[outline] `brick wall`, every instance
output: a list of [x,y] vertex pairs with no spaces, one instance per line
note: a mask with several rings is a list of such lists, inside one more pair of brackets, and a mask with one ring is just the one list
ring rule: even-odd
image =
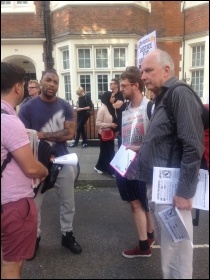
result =
[[53,34],[54,38],[62,36],[66,34],[80,34],[84,33],[89,34],[95,34],[100,33],[104,31],[109,34],[128,34],[132,33],[134,34],[145,35],[147,32],[147,21],[148,13],[144,10],[131,6],[113,6],[109,7],[103,6],[98,7],[96,6],[81,6],[79,7],[65,7],[64,9],[57,11],[52,14],[52,18]]
[[181,2],[183,1],[151,1],[151,14],[149,14],[148,21],[148,33],[152,32],[154,30],[158,31],[157,32],[157,37],[163,37],[182,36],[183,32],[183,14],[181,11]]
[[186,18],[186,24],[185,31],[186,35],[188,35],[205,31],[208,31],[209,29],[209,6],[208,4],[205,4],[189,9],[188,8],[185,12]]
[[1,16],[1,38],[42,38],[46,35],[44,35],[43,14],[41,5],[42,1],[34,1],[34,3],[36,7],[36,14],[6,14],[2,13]]

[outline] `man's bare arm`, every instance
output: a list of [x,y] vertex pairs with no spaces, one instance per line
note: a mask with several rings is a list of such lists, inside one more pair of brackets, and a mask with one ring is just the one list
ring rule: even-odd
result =
[[43,131],[37,132],[37,134],[39,139],[48,140],[48,141],[57,142],[64,142],[70,140],[72,140],[74,136],[75,132],[75,122],[73,121],[65,121],[64,124],[64,129],[54,132],[41,132]]

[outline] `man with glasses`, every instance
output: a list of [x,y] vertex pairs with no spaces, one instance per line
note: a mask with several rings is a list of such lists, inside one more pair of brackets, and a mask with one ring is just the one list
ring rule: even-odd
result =
[[27,87],[29,95],[29,96],[25,98],[21,104],[22,105],[31,99],[39,95],[40,93],[40,84],[35,80],[29,80],[28,85],[28,89]]

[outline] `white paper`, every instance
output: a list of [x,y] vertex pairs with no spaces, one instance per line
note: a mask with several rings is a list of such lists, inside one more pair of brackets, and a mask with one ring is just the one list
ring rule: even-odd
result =
[[[152,200],[158,204],[172,204],[173,199],[178,184],[180,169],[176,168],[154,167],[153,170],[153,179],[152,196]],[[193,197],[192,204],[193,208],[205,210],[209,210],[209,175],[207,170],[200,169],[198,177],[199,181],[197,185],[195,196]]]
[[185,225],[183,219],[179,210],[175,207],[175,208],[171,206],[171,207],[159,212],[158,213],[160,217],[170,234],[172,238],[175,243],[185,240],[190,240],[190,238]]
[[[37,134],[37,131],[32,129],[26,129],[26,131],[29,137],[30,143],[32,150],[34,156],[37,161],[38,159],[38,146],[39,142]],[[39,184],[40,183],[40,179],[36,178],[33,178],[32,181],[32,188],[36,188]]]
[[75,165],[76,166],[78,162],[78,158],[76,154],[77,153],[72,153],[58,157],[56,157],[53,161],[54,164],[72,165]]
[[127,148],[123,145],[122,144],[116,153],[114,157],[110,163],[110,164],[121,176],[125,176],[126,172],[127,172],[128,168],[133,160],[134,160],[137,154],[133,151],[129,149],[125,149]]

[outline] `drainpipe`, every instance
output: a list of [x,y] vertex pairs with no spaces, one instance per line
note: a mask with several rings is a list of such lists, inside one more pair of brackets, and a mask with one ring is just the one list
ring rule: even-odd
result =
[[183,54],[182,69],[182,80],[186,82],[186,78],[185,67],[185,27],[186,29],[185,22],[185,2],[187,1],[183,1],[183,5],[182,9],[183,15]]
[[43,10],[44,26],[44,31],[46,40],[44,48],[45,48],[45,65],[46,69],[52,69],[54,65],[54,63],[52,55],[52,44],[51,27],[51,23],[50,6],[50,1],[42,1]]

